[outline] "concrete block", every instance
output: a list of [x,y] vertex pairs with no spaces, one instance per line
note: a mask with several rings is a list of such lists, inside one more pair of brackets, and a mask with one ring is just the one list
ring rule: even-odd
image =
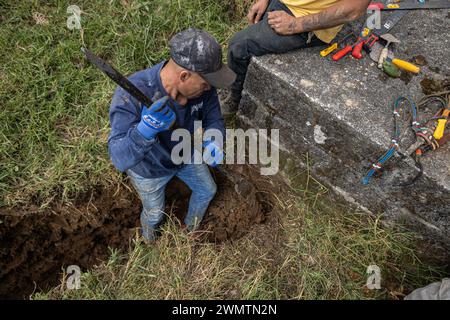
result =
[[[389,221],[407,221],[410,226],[425,236],[443,243],[450,248],[450,144],[424,157],[424,176],[410,187],[398,187],[398,182],[414,176],[416,172],[412,159],[391,158],[382,177],[373,179],[366,187],[360,182],[372,163],[387,150],[391,140],[393,127],[392,104],[398,96],[407,94],[417,101],[424,95],[421,83],[425,79],[443,80],[450,78],[450,22],[448,10],[422,10],[409,13],[391,32],[403,42],[395,46],[395,56],[406,60],[419,55],[425,57],[427,64],[419,75],[398,79],[389,78],[380,71],[368,56],[359,61],[349,57],[335,63],[329,58],[323,58],[318,54],[323,47],[300,50],[281,55],[269,55],[253,59],[248,72],[238,115],[241,121],[254,128],[280,128],[280,147],[301,165],[305,165],[303,155],[308,152],[313,175],[348,201],[356,203],[362,208],[373,213],[384,213]],[[410,133],[402,143],[407,146],[414,140]],[[358,28],[356,24],[347,28]]]

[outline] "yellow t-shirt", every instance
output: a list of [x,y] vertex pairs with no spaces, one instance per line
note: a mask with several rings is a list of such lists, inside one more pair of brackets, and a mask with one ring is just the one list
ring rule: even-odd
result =
[[[341,0],[281,0],[290,10],[296,17],[300,17],[312,14],[318,13],[334,5]],[[342,28],[342,25],[330,28],[321,30],[315,30],[314,32],[317,37],[324,42],[329,43],[335,38],[338,33]]]

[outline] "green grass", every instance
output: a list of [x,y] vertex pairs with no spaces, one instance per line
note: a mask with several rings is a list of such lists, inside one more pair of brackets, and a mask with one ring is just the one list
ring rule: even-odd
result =
[[[54,199],[65,201],[70,201],[79,194],[97,185],[110,185],[122,179],[110,163],[107,152],[107,138],[109,131],[108,109],[115,85],[83,59],[80,48],[83,44],[79,30],[69,30],[65,24],[69,15],[65,12],[71,1],[24,1],[0,0],[0,46],[2,53],[0,57],[0,118],[2,122],[0,129],[0,206],[7,205],[47,204]],[[168,40],[176,33],[190,26],[202,28],[213,34],[222,44],[226,44],[233,32],[237,30],[244,14],[244,1],[228,1],[225,5],[219,1],[197,0],[163,0],[141,1],[124,0],[120,1],[76,1],[82,12],[81,21],[84,32],[84,42],[86,46],[111,62],[125,75],[151,66],[168,57]],[[35,12],[43,14],[48,23],[38,24],[32,16]]]
[[[131,243],[129,253],[123,254],[113,251],[109,260],[97,267],[82,274],[80,290],[66,290],[64,276],[60,286],[50,291],[33,295],[32,299],[387,299],[399,299],[416,287],[423,286],[440,278],[439,270],[428,266],[417,258],[414,237],[410,234],[381,227],[379,220],[357,212],[349,212],[339,208],[325,196],[321,194],[318,198],[314,196],[290,197],[277,204],[282,210],[276,222],[256,227],[250,234],[239,240],[222,244],[200,243],[180,232],[178,224],[171,220],[164,228],[162,236],[154,246],[148,246],[136,240]],[[368,265],[378,264],[382,272],[381,290],[368,290],[365,285],[367,278],[366,272]]]
[[[128,253],[112,252],[110,259],[103,264],[82,274],[82,290],[68,291],[62,286],[47,292],[34,294],[34,299],[65,298],[123,299],[128,298],[162,299],[213,298],[258,299],[268,298],[351,299],[392,298],[401,297],[401,293],[439,278],[439,274],[416,258],[415,240],[412,235],[380,227],[379,219],[337,208],[328,198],[324,189],[309,178],[300,196],[280,198],[281,213],[278,222],[258,227],[241,240],[221,244],[199,243],[179,232],[176,222],[167,223],[162,237],[155,246],[149,247],[137,241],[131,244]],[[111,165],[107,152],[107,138],[109,131],[108,109],[115,85],[97,70],[85,62],[80,51],[83,44],[80,32],[66,27],[68,1],[22,1],[0,0],[0,120],[0,206],[48,205],[52,202],[70,201],[94,186],[113,186],[123,178]],[[167,42],[173,34],[190,26],[203,28],[212,33],[225,46],[231,35],[242,27],[248,1],[175,0],[123,1],[76,1],[83,11],[82,18],[85,45],[114,64],[122,73],[128,74],[155,64],[168,56]],[[367,265],[376,264],[382,269],[382,291],[369,291],[364,288]],[[38,24],[32,16],[38,11],[48,23]]]

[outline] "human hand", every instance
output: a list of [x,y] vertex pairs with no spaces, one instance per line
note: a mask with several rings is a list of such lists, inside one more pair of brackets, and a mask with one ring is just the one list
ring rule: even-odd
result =
[[296,18],[290,15],[284,11],[274,11],[268,13],[268,23],[277,34],[284,35],[291,35],[295,34],[300,33],[298,22]]
[[166,96],[153,103],[150,108],[144,107],[141,114],[141,120],[136,129],[147,139],[152,139],[159,133],[168,130],[173,124],[175,122],[176,116],[172,109],[167,105],[169,98],[170,97]]
[[248,13],[247,18],[250,24],[254,24],[259,22],[264,14],[268,6],[269,2],[269,0],[258,0],[253,4]]
[[222,163],[224,158],[223,151],[214,141],[209,140],[203,143],[204,150],[203,155],[203,157],[205,163],[212,167],[216,167],[217,165]]

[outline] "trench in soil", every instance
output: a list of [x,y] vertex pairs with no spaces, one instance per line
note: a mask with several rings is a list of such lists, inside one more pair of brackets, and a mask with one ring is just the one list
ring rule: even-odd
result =
[[[26,299],[33,291],[46,290],[59,284],[61,273],[64,267],[73,264],[78,265],[83,270],[87,270],[107,259],[110,253],[109,247],[126,251],[129,247],[130,239],[134,237],[140,224],[141,201],[129,183],[114,189],[96,189],[79,198],[71,205],[56,204],[40,212],[37,207],[9,208],[0,210],[0,286],[0,299]],[[260,175],[257,168],[246,166],[226,167],[227,177],[216,171],[212,172],[218,186],[218,191],[207,212],[200,228],[206,231],[202,241],[220,242],[241,237],[250,231],[253,225],[264,223],[275,210],[273,194],[281,193],[281,183]],[[180,180],[173,179],[166,188],[166,211],[182,221],[187,211],[190,191]],[[247,190],[238,190],[243,184],[247,186]]]

